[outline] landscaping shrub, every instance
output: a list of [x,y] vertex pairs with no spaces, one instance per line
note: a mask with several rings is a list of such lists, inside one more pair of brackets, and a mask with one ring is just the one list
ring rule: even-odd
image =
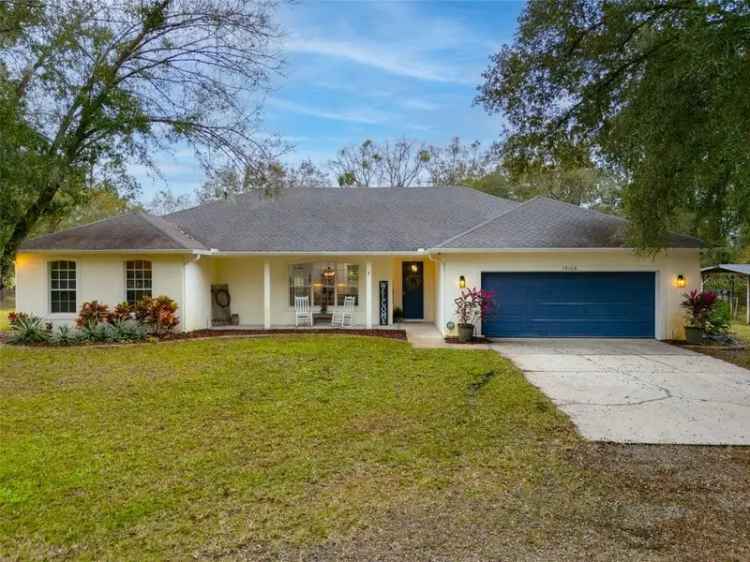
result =
[[81,327],[82,340],[90,342],[106,342],[106,328],[107,324],[103,323],[98,323],[94,321],[90,321],[90,322]]
[[689,327],[697,327],[707,331],[707,325],[718,300],[718,295],[710,291],[700,291],[694,289],[689,292],[682,295],[684,299],[681,305],[686,311],[686,312]]
[[71,328],[65,325],[61,325],[51,334],[50,343],[61,346],[74,345],[83,341],[83,337],[80,331]]
[[92,323],[100,323],[109,322],[111,319],[111,313],[108,306],[104,304],[100,304],[96,299],[92,301],[83,303],[77,319],[76,324],[80,329]]
[[173,330],[180,322],[176,312],[178,307],[174,300],[166,296],[160,296],[155,298],[144,298],[134,306],[124,302],[119,304],[111,311],[107,305],[94,301],[84,303],[76,321],[77,329],[61,326],[54,330],[46,326],[41,318],[22,313],[9,313],[11,332],[9,343],[20,344],[45,343],[64,346],[89,342],[96,343],[112,343],[145,341],[151,332],[157,336],[164,336]]
[[50,332],[45,325],[42,319],[38,317],[24,313],[15,313],[13,312],[8,315],[11,331],[11,335],[8,341],[14,344],[31,344],[48,342],[50,339]]
[[111,316],[111,321],[113,322],[118,320],[122,321],[134,318],[133,306],[132,306],[126,302],[122,302],[114,307]]
[[179,323],[179,318],[176,313],[178,307],[174,300],[167,296],[162,295],[155,298],[146,297],[137,303],[134,308],[136,320],[147,326],[151,332],[158,336],[164,335],[172,331]]
[[126,319],[124,320],[115,320],[111,326],[115,340],[120,342],[137,341],[144,341],[148,336],[148,332],[145,326],[133,319]]
[[731,319],[731,309],[729,304],[727,301],[717,300],[709,314],[705,326],[706,333],[710,335],[725,335],[729,330]]

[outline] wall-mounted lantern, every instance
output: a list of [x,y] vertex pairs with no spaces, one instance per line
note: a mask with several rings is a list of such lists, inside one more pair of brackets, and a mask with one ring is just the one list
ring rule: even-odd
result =
[[687,281],[686,277],[682,274],[678,274],[675,279],[674,282],[675,287],[679,288],[683,288],[687,286]]
[[464,275],[461,275],[459,278],[459,288],[461,288],[462,289],[466,287],[466,280]]

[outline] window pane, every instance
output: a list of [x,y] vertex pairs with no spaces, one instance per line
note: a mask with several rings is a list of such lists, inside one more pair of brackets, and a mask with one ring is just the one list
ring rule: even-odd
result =
[[310,297],[311,272],[312,268],[311,264],[293,264],[289,266],[289,306],[294,306],[294,297]]
[[76,266],[75,262],[66,260],[53,261],[49,263],[50,285],[50,311],[53,313],[76,313]]
[[359,271],[359,266],[355,264],[340,264],[340,279],[337,280],[337,301],[340,307],[344,304],[345,297],[350,296],[355,297],[355,305],[358,305],[358,293]]
[[146,297],[151,297],[152,280],[151,262],[147,260],[133,260],[126,262],[126,299],[129,304],[134,304]]

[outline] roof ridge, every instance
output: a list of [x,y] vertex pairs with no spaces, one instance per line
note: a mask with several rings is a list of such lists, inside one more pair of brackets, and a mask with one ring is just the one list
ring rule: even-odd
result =
[[184,241],[181,240],[166,228],[159,222],[162,222],[176,229],[180,233],[187,238],[195,241],[202,246],[205,247],[204,243],[183,231],[178,225],[159,216],[152,215],[144,211],[139,211],[134,213],[147,222],[153,227],[160,231],[160,232],[185,249],[196,249],[186,245]]
[[332,186],[286,187],[280,187],[267,190],[263,188],[254,188],[244,191],[230,194],[227,198],[220,197],[206,200],[191,206],[159,217],[170,222],[168,217],[176,217],[203,208],[244,200],[251,196],[271,194],[271,199],[275,193],[298,192],[314,190],[336,193],[361,192],[371,191],[375,192],[379,191],[400,190],[405,191],[430,190],[439,191],[449,189],[470,192],[478,197],[510,203],[519,203],[515,200],[496,195],[464,185],[447,185],[443,186],[414,186],[404,187],[396,186],[368,187],[354,186],[350,187]]
[[[537,198],[547,200],[558,204],[562,204],[580,210],[587,211],[608,219],[613,219],[625,224],[627,226],[632,226],[632,221],[625,217],[593,208],[585,207],[566,201],[560,200],[546,196],[537,196]],[[680,237],[689,239],[703,243],[702,239],[696,236],[679,232],[668,230],[666,234],[670,237]]]
[[468,229],[453,236],[434,246],[434,248],[440,248],[484,226],[499,218],[519,209],[540,198],[536,196],[508,209],[507,209],[473,226]]

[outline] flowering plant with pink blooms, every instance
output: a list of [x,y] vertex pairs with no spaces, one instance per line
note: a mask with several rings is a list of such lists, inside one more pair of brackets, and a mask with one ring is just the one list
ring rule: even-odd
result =
[[454,301],[459,325],[471,325],[491,312],[495,306],[494,298],[495,294],[494,291],[486,291],[475,287],[470,289],[462,289],[459,295]]
[[709,321],[714,307],[718,299],[718,295],[714,292],[710,291],[701,291],[694,289],[683,295],[684,299],[681,305],[686,311],[689,326],[705,329],[706,325]]

